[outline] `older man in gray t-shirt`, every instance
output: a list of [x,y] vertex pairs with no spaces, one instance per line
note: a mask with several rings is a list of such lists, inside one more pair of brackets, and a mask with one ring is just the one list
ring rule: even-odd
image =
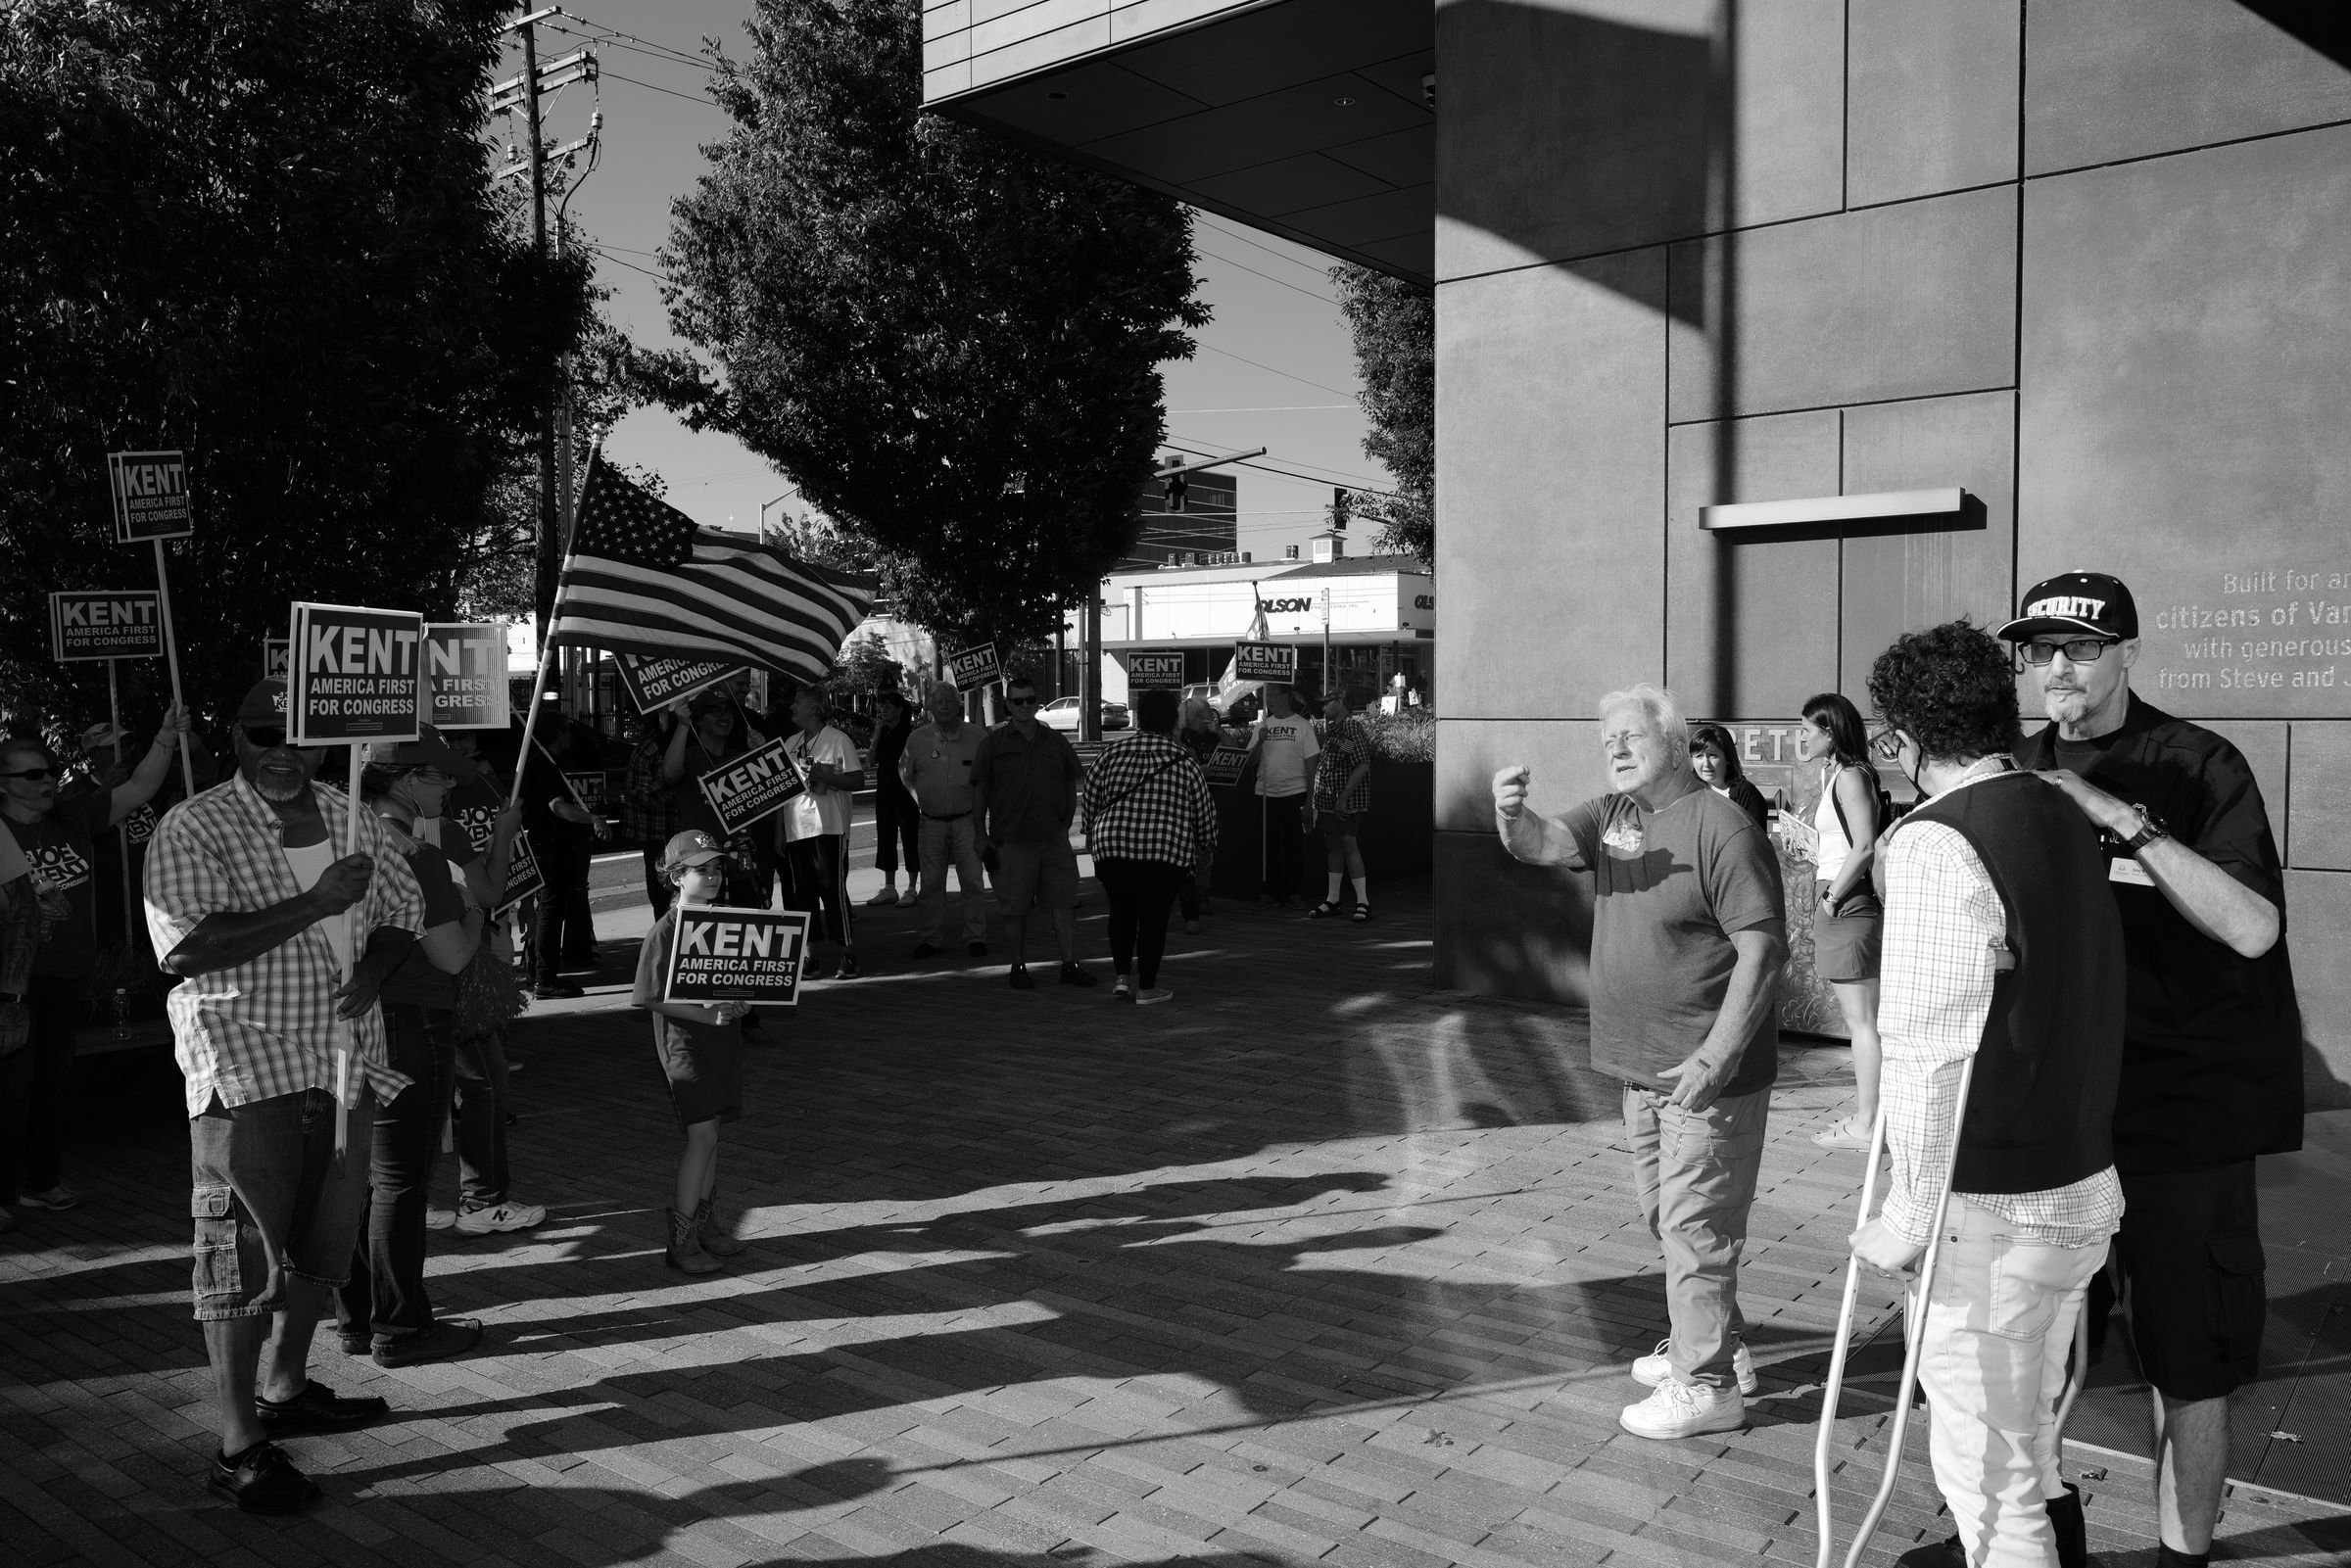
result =
[[1557,865],[1589,877],[1594,898],[1590,986],[1593,1064],[1622,1083],[1623,1114],[1645,1217],[1663,1250],[1671,1338],[1631,1369],[1655,1394],[1623,1410],[1619,1424],[1637,1436],[1671,1439],[1739,1427],[1754,1378],[1736,1296],[1737,1271],[1763,1146],[1770,1086],[1776,1075],[1778,975],[1785,956],[1785,917],[1776,855],[1746,812],[1704,786],[1690,766],[1688,732],[1669,692],[1646,685],[1604,697],[1599,705],[1609,793],[1549,819],[1527,809],[1528,769],[1513,765],[1495,774],[1497,828],[1511,855],[1530,864]]

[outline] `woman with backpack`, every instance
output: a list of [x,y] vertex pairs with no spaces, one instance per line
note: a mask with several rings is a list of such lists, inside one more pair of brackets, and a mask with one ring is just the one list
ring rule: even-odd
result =
[[1838,692],[1813,695],[1803,706],[1804,729],[1798,743],[1803,759],[1822,763],[1822,793],[1814,811],[1816,897],[1812,913],[1813,967],[1837,997],[1850,1033],[1857,1089],[1856,1111],[1813,1138],[1823,1148],[1865,1150],[1878,1110],[1882,1052],[1876,1023],[1883,913],[1870,875],[1877,839],[1886,825],[1886,799],[1867,756],[1866,730],[1855,705]]

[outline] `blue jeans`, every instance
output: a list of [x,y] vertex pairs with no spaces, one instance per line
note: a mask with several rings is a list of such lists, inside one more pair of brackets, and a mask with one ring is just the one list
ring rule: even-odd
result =
[[1670,1362],[1679,1381],[1736,1388],[1732,1358],[1746,1327],[1737,1300],[1737,1274],[1765,1140],[1769,1088],[1718,1099],[1703,1113],[1674,1108],[1661,1093],[1627,1084],[1623,1090],[1623,1117],[1645,1221],[1661,1244],[1671,1334]]
[[347,1280],[338,1291],[337,1319],[346,1333],[370,1328],[377,1340],[430,1329],[434,1315],[424,1280],[427,1198],[442,1132],[448,1114],[456,1049],[446,1014],[408,1004],[388,1003],[382,1007],[390,1066],[413,1081],[378,1111],[373,1122],[367,1190],[360,1208],[364,1231],[357,1235]]
[[[217,1097],[190,1122],[195,1317],[202,1321],[267,1315],[284,1308],[289,1275],[340,1289],[347,1279],[367,1184],[366,1162],[355,1153],[338,1173],[334,1161],[334,1098],[328,1091],[312,1089],[226,1108]],[[372,1090],[362,1084],[348,1119],[348,1138],[355,1152],[368,1148],[376,1108]]]
[[494,1030],[456,1043],[455,1096],[460,1196],[463,1207],[475,1209],[494,1207],[507,1196],[509,1181],[505,1113],[508,1094],[507,1067],[503,1048],[503,1030]]

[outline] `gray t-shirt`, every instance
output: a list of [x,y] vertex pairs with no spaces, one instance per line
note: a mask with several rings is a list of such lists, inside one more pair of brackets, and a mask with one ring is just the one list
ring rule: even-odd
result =
[[[1655,1074],[1686,1060],[1704,1042],[1724,999],[1738,958],[1730,934],[1759,928],[1786,939],[1782,884],[1773,846],[1745,811],[1710,789],[1699,787],[1652,814],[1627,795],[1611,794],[1580,804],[1559,819],[1589,868],[1595,894],[1591,963],[1592,1060],[1598,1070],[1653,1090],[1671,1087]],[[1724,1095],[1746,1094],[1769,1085],[1776,1077],[1778,1032],[1776,1006],[1763,1009]]]

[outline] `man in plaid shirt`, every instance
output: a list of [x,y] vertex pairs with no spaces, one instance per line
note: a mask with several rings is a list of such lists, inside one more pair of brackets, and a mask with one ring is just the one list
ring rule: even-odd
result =
[[[1851,1238],[1862,1261],[1907,1281],[1939,1225],[1943,1236],[1923,1313],[1920,1375],[1931,1403],[1931,1460],[1959,1534],[1904,1554],[1905,1568],[2086,1563],[2080,1497],[2060,1479],[2055,1416],[2075,1323],[2124,1211],[2111,1135],[2126,1007],[2123,936],[2096,835],[2058,788],[2011,764],[2018,715],[2011,658],[1989,634],[1962,621],[1904,636],[1875,661],[1868,689],[1888,728],[1878,746],[1914,781],[1926,801],[1879,841],[1886,921],[1879,1023],[1884,1043],[1883,1117],[1892,1165],[1883,1210]],[[1975,1059],[1963,1108],[1960,1073]]]
[[[284,683],[266,680],[249,693],[236,714],[237,776],[168,812],[151,843],[143,879],[148,927],[163,969],[184,978],[168,1003],[191,1118],[195,1308],[214,1374],[220,1439],[208,1485],[251,1512],[294,1513],[321,1496],[273,1441],[294,1434],[350,1430],[389,1413],[384,1399],[341,1399],[306,1372],[312,1328],[351,1267],[375,1108],[409,1082],[390,1069],[376,993],[423,928],[422,891],[372,812],[359,811],[360,853],[339,858],[352,803],[311,783],[322,752],[288,745]],[[361,1154],[337,1162],[335,1144],[336,1052],[351,1050],[347,1142]]]

